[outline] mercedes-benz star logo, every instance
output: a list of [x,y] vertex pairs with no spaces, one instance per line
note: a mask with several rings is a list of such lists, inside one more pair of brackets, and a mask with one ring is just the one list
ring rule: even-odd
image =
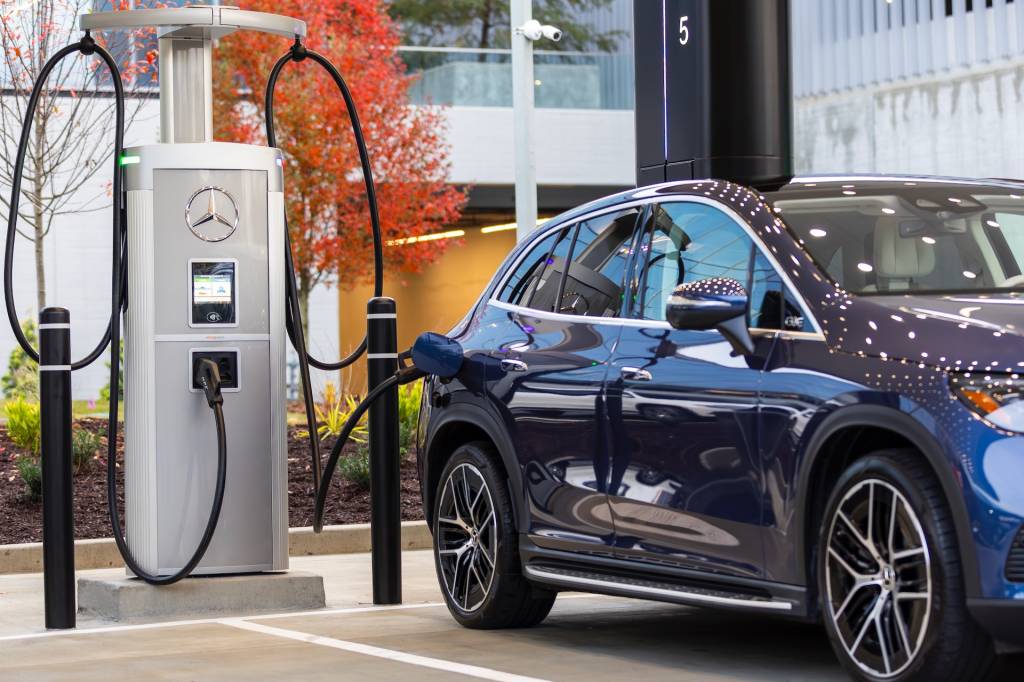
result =
[[[231,236],[237,228],[239,220],[239,212],[234,198],[224,189],[214,186],[206,186],[195,192],[188,200],[185,211],[186,223],[191,232],[197,237],[208,242],[220,242]],[[205,206],[205,210],[198,217],[194,217],[193,207]]]

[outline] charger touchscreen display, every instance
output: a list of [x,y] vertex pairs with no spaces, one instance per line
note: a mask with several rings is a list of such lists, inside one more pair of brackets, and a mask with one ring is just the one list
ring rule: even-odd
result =
[[232,303],[233,278],[230,274],[215,274],[213,275],[193,275],[194,293],[194,302],[198,304],[219,303]]
[[235,262],[192,262],[191,267],[191,289],[192,293],[191,310],[191,324],[196,325],[215,325],[234,324],[236,321]]

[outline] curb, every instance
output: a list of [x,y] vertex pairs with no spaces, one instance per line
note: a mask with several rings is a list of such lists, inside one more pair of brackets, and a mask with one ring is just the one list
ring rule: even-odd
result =
[[[352,524],[326,526],[321,534],[315,534],[311,527],[293,528],[289,530],[289,556],[305,556],[370,552],[370,524]],[[124,567],[123,563],[113,538],[79,540],[75,542],[75,570],[85,570]],[[0,546],[0,574],[37,573],[43,570],[42,543],[25,543]],[[431,549],[432,539],[425,521],[407,521],[402,523],[402,550]]]

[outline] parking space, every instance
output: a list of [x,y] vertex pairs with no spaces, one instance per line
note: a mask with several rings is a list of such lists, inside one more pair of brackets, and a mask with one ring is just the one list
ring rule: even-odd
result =
[[463,630],[452,621],[443,605],[416,605],[395,609],[348,610],[323,614],[189,623],[164,627],[138,626],[0,641],[3,680],[107,680],[113,677],[162,680],[403,679],[413,676],[419,680],[470,678],[519,682],[574,679],[615,680],[637,676],[649,679],[702,680],[816,680],[843,679],[820,633],[815,628],[779,621],[612,599],[566,595],[545,624],[535,629],[503,632]]
[[769,616],[741,614],[579,594],[562,594],[545,624],[531,630],[475,631],[459,628],[440,601],[429,552],[407,552],[404,557],[406,603],[395,608],[369,606],[369,555],[295,558],[294,568],[324,573],[330,608],[319,612],[122,625],[85,620],[75,632],[44,632],[28,617],[19,625],[5,615],[40,611],[23,602],[38,576],[0,576],[0,682],[158,680],[423,680],[480,679],[508,682],[585,679],[592,680],[846,680],[820,628]]
[[441,602],[429,552],[404,553],[405,604],[399,607],[369,607],[369,555],[294,558],[292,567],[324,574],[329,609],[313,613],[123,625],[83,620],[77,632],[43,633],[37,621],[41,610],[35,576],[0,576],[0,681],[147,679],[151,680],[300,680],[484,679],[511,682],[578,679],[619,680],[629,677],[682,680],[844,680],[820,629],[770,617],[742,615],[628,600],[572,594],[561,595],[550,617],[538,629],[508,631],[470,631],[456,625]]

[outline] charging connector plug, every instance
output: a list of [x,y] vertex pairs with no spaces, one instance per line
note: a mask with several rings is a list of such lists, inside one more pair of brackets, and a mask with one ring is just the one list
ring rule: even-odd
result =
[[221,391],[221,378],[219,369],[217,363],[209,359],[202,359],[197,363],[196,372],[196,380],[201,387],[205,394],[208,404],[212,408],[223,403],[223,397]]

